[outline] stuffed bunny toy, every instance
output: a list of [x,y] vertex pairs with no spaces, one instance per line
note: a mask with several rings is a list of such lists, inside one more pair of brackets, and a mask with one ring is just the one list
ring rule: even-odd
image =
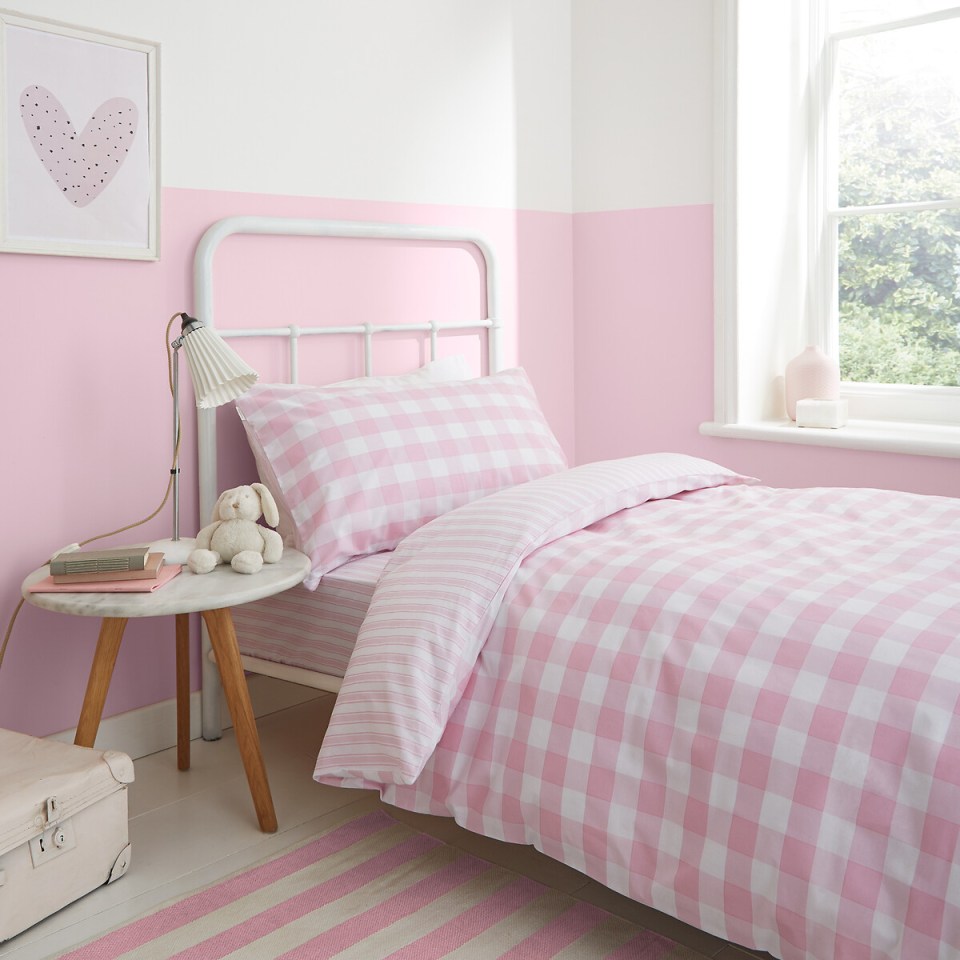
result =
[[188,557],[187,565],[194,574],[206,574],[222,563],[229,563],[237,573],[256,574],[264,563],[275,563],[281,559],[283,547],[282,537],[275,531],[256,523],[262,513],[267,524],[275,528],[279,522],[278,508],[270,491],[260,482],[227,490],[221,494],[213,510],[213,522],[198,533],[195,548]]

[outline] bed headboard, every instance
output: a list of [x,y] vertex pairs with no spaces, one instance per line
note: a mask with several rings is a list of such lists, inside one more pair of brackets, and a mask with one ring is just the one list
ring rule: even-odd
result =
[[[470,231],[389,223],[248,216],[237,216],[216,221],[204,234],[197,247],[194,260],[195,301],[193,314],[225,338],[286,338],[289,348],[289,382],[299,382],[299,340],[304,337],[348,334],[362,338],[365,375],[372,375],[374,339],[378,334],[403,332],[429,334],[431,360],[436,358],[438,336],[445,331],[474,332],[486,339],[487,370],[493,372],[501,369],[496,257],[486,238]],[[311,327],[292,325],[235,329],[218,325],[215,308],[214,257],[221,243],[235,234],[363,240],[400,240],[430,245],[471,244],[480,254],[485,275],[485,315],[474,320],[424,323],[365,323],[352,326],[327,326]],[[197,410],[199,517],[209,517],[218,496],[216,408]],[[204,739],[216,739],[220,737],[219,676],[207,658],[208,639],[204,636],[202,718]],[[322,256],[322,244],[317,251]]]

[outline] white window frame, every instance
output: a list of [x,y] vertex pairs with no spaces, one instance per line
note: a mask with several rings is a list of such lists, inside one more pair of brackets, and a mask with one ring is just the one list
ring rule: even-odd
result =
[[[824,46],[826,1],[718,0],[715,9],[715,420],[701,425],[701,432],[708,435],[960,458],[960,388],[920,387],[843,383],[842,394],[850,404],[851,422],[839,430],[802,429],[785,417],[781,374],[786,362],[810,342],[835,353],[837,341],[836,272],[836,222],[849,212],[827,207],[826,198],[837,196],[823,159],[824,137],[830,150],[829,111],[820,106],[829,99],[836,37]],[[765,36],[793,38],[788,55],[777,43],[745,45],[739,41],[744,17],[761,27]],[[897,22],[900,27],[942,18],[934,14]],[[745,99],[755,99],[752,115]]]

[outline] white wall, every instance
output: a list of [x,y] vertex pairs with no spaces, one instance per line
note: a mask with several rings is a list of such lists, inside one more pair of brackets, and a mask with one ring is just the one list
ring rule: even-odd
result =
[[712,200],[712,0],[274,0],[270,5],[244,0],[20,0],[17,11],[161,42],[162,172],[165,186],[258,193],[572,212],[708,203]]
[[570,0],[274,0],[269,5],[249,0],[21,0],[18,12],[161,42],[162,172],[164,186],[242,192],[563,211],[570,210]]
[[573,210],[599,211],[710,203],[713,195],[712,163],[713,0],[573,0],[572,25]]

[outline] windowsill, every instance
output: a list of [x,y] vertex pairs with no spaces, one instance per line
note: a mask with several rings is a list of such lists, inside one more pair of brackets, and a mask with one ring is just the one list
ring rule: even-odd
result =
[[708,422],[700,424],[700,433],[708,436],[781,442],[950,458],[960,458],[960,426],[938,424],[851,420],[847,425],[838,429],[799,427],[791,420],[785,420],[734,424]]

